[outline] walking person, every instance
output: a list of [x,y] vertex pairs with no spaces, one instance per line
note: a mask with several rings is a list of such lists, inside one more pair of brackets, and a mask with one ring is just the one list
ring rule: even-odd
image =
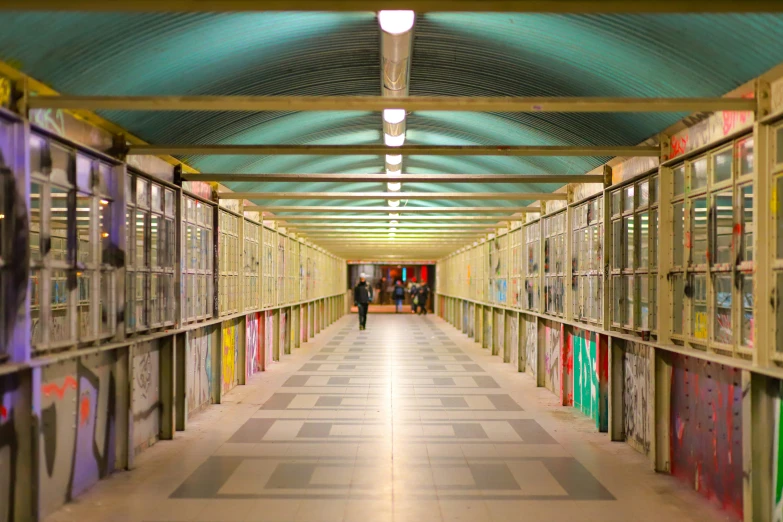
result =
[[417,296],[418,300],[419,314],[422,315],[427,315],[427,303],[429,296],[430,292],[429,288],[425,282],[423,282],[419,289]]
[[394,301],[396,306],[395,313],[399,313],[403,311],[402,310],[403,302],[405,294],[405,290],[400,281],[398,279],[392,293]]
[[416,282],[416,278],[412,279],[412,280],[409,292],[411,300],[411,310],[413,314],[417,313],[418,309],[418,296],[419,288]]
[[369,305],[372,301],[373,297],[373,291],[371,286],[367,284],[366,278],[364,273],[361,273],[359,282],[354,289],[354,301],[356,306],[357,306],[359,318],[359,330],[366,330],[366,322]]

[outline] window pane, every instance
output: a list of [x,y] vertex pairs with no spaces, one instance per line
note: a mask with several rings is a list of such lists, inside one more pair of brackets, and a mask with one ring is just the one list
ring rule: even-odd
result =
[[111,329],[112,312],[111,299],[112,294],[111,292],[112,284],[114,277],[114,273],[110,272],[102,272],[100,275],[100,299],[99,322],[100,332],[103,334],[110,333]]
[[117,238],[111,238],[112,218],[112,207],[113,203],[107,199],[99,199],[99,231],[101,246],[101,263],[110,265],[113,261],[112,257],[114,249],[112,247],[113,241],[117,242]]
[[630,216],[623,219],[623,225],[624,233],[621,240],[625,243],[626,250],[623,264],[623,268],[627,268],[631,269],[635,267],[634,237],[635,233],[635,223],[634,216]]
[[638,215],[639,229],[639,262],[638,264],[639,268],[647,268],[649,263],[649,216],[647,212],[643,212]]
[[659,177],[654,175],[651,179],[650,190],[649,189],[650,194],[649,198],[652,205],[658,203],[659,191]]
[[623,223],[621,220],[613,221],[613,261],[612,266],[616,269],[621,269],[623,266]]
[[715,222],[715,232],[714,230],[715,244],[714,249],[715,263],[719,264],[732,263],[733,219],[733,194],[731,189],[727,190],[713,195],[713,210]]
[[160,323],[161,319],[160,300],[160,282],[158,274],[152,273],[150,282],[149,318],[150,325],[154,325]]
[[31,269],[29,285],[30,287],[30,301],[31,323],[32,336],[31,341],[34,346],[42,342],[43,328],[41,321],[41,269]]
[[[783,126],[779,126],[775,131],[776,135],[776,144],[775,163],[779,164],[783,163]],[[783,350],[783,347],[780,348]],[[778,346],[780,347],[780,343]]]
[[91,223],[92,215],[91,208],[92,198],[77,192],[76,199],[76,225],[78,256],[79,263],[92,263],[94,259],[93,252],[93,248],[94,244],[91,239]]
[[77,290],[78,298],[77,305],[78,315],[79,339],[86,339],[92,337],[94,333],[92,330],[91,319],[91,272],[79,272],[77,275]]
[[38,183],[31,183],[30,186],[30,238],[29,236],[31,261],[38,262],[41,260],[41,244],[40,240],[41,236],[41,213],[43,197],[44,186]]
[[49,343],[57,343],[72,340],[70,303],[69,287],[68,283],[69,273],[63,270],[53,270],[51,273],[51,323],[49,326]]
[[71,197],[71,191],[55,187],[50,187],[50,207],[51,211],[50,226],[49,230],[51,243],[50,258],[57,261],[64,261],[70,263],[74,262],[72,250],[68,247],[70,237],[69,228],[69,208],[73,211],[73,205]]
[[684,307],[685,303],[684,298],[684,275],[681,273],[677,273],[671,275],[673,296],[672,319],[672,330],[673,334],[681,335],[684,331]]
[[152,210],[159,212],[163,212],[163,201],[162,188],[158,185],[154,183],[151,183],[151,206]]
[[134,330],[136,326],[135,311],[135,273],[131,272],[126,272],[125,295],[125,316],[124,314],[126,329],[130,331]]
[[51,163],[50,180],[55,183],[67,186],[72,186],[73,182],[73,167],[71,161],[72,156],[71,151],[55,144],[50,143],[51,159]]
[[619,324],[624,324],[624,319],[623,315],[624,309],[624,304],[625,294],[623,286],[623,280],[622,276],[612,276],[613,311],[613,322]]
[[165,214],[168,216],[174,216],[175,210],[175,205],[174,201],[175,195],[173,191],[169,189],[165,189]]
[[673,258],[672,262],[673,266],[683,266],[684,248],[684,203],[678,203],[673,205],[672,209],[673,231],[673,246],[672,250],[673,254]]
[[136,204],[141,207],[149,208],[149,197],[148,182],[140,177],[136,176]]
[[643,181],[638,184],[638,206],[643,207],[649,204],[650,197],[649,182],[647,181]]
[[721,274],[714,277],[715,315],[715,320],[713,328],[714,340],[721,343],[728,344],[732,344],[732,322],[731,317],[732,313],[731,309],[732,305],[732,279],[730,274]]
[[623,189],[623,211],[629,211],[634,209],[634,185],[629,185]]
[[753,306],[753,299],[752,274],[741,274],[741,281],[742,309],[741,311],[742,331],[742,345],[751,348],[754,346],[754,329]]
[[92,183],[93,163],[91,159],[81,154],[77,153],[76,158],[76,183],[78,190],[88,193],[92,193]]
[[729,148],[721,152],[717,153],[712,156],[713,160],[713,183],[718,183],[732,179],[733,153],[733,148]]
[[649,278],[649,323],[651,331],[657,331],[657,274],[652,274]]
[[740,204],[742,208],[742,228],[743,232],[742,247],[742,261],[753,261],[753,231],[754,227],[753,220],[753,185],[745,185],[740,190],[741,200]]
[[706,197],[692,199],[691,214],[691,264],[697,265],[706,264],[707,242],[707,214]]
[[696,274],[691,276],[692,296],[691,335],[698,339],[707,339],[707,323],[706,276],[705,274]]
[[143,211],[136,211],[136,232],[135,236],[136,268],[147,267],[147,259],[146,255],[147,253],[145,232],[147,227],[147,213]]
[[685,166],[681,165],[680,167],[674,168],[672,172],[674,185],[673,190],[674,188],[673,194],[676,198],[676,196],[684,194],[685,190]]
[[140,328],[148,326],[148,310],[145,306],[145,289],[147,288],[148,278],[146,274],[136,274],[135,289],[135,305],[136,327]]
[[690,174],[691,172],[690,186],[691,190],[695,190],[706,187],[707,183],[707,158],[705,157],[694,161],[690,165]]
[[635,296],[635,280],[634,276],[624,276],[625,280],[624,285],[626,293],[625,311],[624,316],[626,324],[631,327],[635,326],[636,320],[635,305],[636,301]]
[[748,138],[738,143],[739,175],[745,175],[753,173],[754,149],[754,142],[753,138]]
[[612,193],[611,197],[612,201],[612,215],[616,215],[622,213],[622,194],[619,190]]
[[657,267],[657,260],[658,252],[657,248],[658,244],[658,209],[654,209],[650,211],[649,233],[650,239],[649,246],[649,266],[653,269]]
[[649,286],[649,278],[645,275],[641,275],[636,278],[636,281],[638,286],[639,304],[639,315],[640,326],[642,330],[650,331],[650,309]]

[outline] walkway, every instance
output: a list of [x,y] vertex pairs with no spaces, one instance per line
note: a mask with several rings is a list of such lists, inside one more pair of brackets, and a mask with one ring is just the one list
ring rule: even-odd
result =
[[157,522],[194,521],[319,521],[541,521],[562,520],[599,521],[724,520],[708,503],[667,476],[653,474],[643,457],[624,444],[609,442],[607,435],[595,433],[593,423],[570,408],[557,407],[549,391],[535,388],[532,377],[518,374],[437,317],[370,315],[367,331],[358,332],[355,316],[343,318],[293,355],[230,394],[227,402],[200,413],[174,441],[160,442],[139,456],[135,471],[116,474],[52,516],[47,521],[134,521]]

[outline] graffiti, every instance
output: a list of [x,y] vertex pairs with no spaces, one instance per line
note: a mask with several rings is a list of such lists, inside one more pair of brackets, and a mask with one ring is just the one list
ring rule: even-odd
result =
[[138,345],[133,360],[132,411],[133,417],[133,446],[135,450],[139,451],[155,443],[159,438],[161,409],[160,396],[160,351],[156,342],[148,342]]
[[538,343],[537,320],[535,317],[531,317],[525,316],[525,349],[526,371],[530,373],[535,377],[538,372]]
[[259,354],[259,314],[255,313],[246,316],[246,377],[248,378],[258,371],[262,370],[262,366]]
[[279,339],[278,337],[279,344],[279,354],[288,353],[286,349],[287,345],[287,314],[285,310],[279,310]]
[[65,118],[62,109],[35,109],[30,111],[30,120],[37,125],[62,136],[66,136]]
[[[692,151],[724,138],[733,133],[749,127],[754,123],[754,117],[752,112],[718,111],[675,134],[671,139],[671,157],[673,158]],[[752,97],[752,93],[748,93],[745,97]]]
[[651,386],[650,357],[650,350],[647,346],[635,343],[627,342],[623,355],[624,388],[623,393],[623,422],[625,438],[628,444],[638,451],[646,455],[650,453],[651,427],[649,422],[648,411],[651,406],[650,400]]
[[573,406],[589,417],[595,420],[597,429],[602,432],[608,431],[608,341],[606,337],[585,330],[575,329],[567,341],[572,353],[573,369]]
[[273,361],[274,339],[274,316],[272,311],[266,313],[266,323],[265,332],[264,353],[266,368]]
[[509,342],[507,347],[508,351],[508,357],[506,358],[506,362],[510,362],[519,370],[519,320],[516,314],[508,315],[507,321],[509,326]]
[[736,519],[741,521],[743,514],[742,394],[741,373],[738,369],[682,355],[674,355],[672,359],[671,416],[671,473],[706,497],[714,501]]
[[224,394],[232,389],[237,383],[237,373],[236,364],[238,357],[238,330],[236,320],[224,322],[222,340],[222,389]]
[[[116,398],[119,384],[115,379],[114,368],[116,361],[113,351],[77,358],[42,368],[42,390],[39,442],[39,463],[41,515],[46,516],[63,504],[85,491],[99,480],[113,471],[115,463]],[[48,394],[43,389],[51,390]],[[62,390],[61,394],[54,390]]]
[[783,522],[783,454],[780,453],[783,448],[783,381],[777,381],[777,393],[774,399],[774,424],[773,447],[773,469],[772,473],[773,479],[773,507],[772,522]]
[[188,332],[187,341],[186,395],[187,399],[187,411],[189,416],[207,405],[211,403],[212,364],[211,337],[209,327],[204,327]]
[[472,302],[469,306],[468,334],[469,338],[474,338],[475,334],[475,306]]
[[545,387],[560,397],[562,392],[562,378],[561,357],[562,353],[561,342],[561,325],[556,323],[547,322],[545,327],[544,358],[544,371],[545,369],[544,381]]
[[16,464],[18,456],[18,444],[19,438],[15,424],[14,403],[18,396],[18,380],[16,376],[1,376],[0,381],[0,521],[14,521],[15,499],[15,488],[17,468]]
[[493,328],[492,321],[493,323],[492,309],[485,309],[483,316],[483,340],[482,338],[484,348],[492,348],[493,332]]
[[494,331],[495,337],[493,343],[493,352],[504,356],[505,344],[505,327],[504,323],[505,315],[501,309],[495,312],[495,320]]

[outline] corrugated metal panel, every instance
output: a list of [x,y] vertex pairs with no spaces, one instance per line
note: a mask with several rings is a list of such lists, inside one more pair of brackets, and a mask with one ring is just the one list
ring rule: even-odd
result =
[[[0,57],[61,91],[76,94],[220,94],[378,95],[380,90],[380,51],[378,25],[372,13],[110,14],[3,13]],[[718,96],[783,61],[783,17],[776,15],[570,16],[553,15],[436,13],[417,17],[411,78],[411,95],[676,96]],[[409,116],[407,142],[419,144],[636,144],[683,117],[669,114],[483,114],[424,112]],[[116,113],[105,115],[148,141],[187,143],[381,143],[380,118],[370,113]],[[188,160],[203,171],[276,172],[380,172],[384,165],[381,157],[283,157],[195,157]],[[602,158],[411,157],[404,164],[409,172],[582,172],[601,162]],[[296,190],[304,187],[287,184],[233,184],[236,189]],[[548,189],[552,186],[525,187],[505,185],[502,190]],[[377,184],[357,184],[342,190],[377,189]]]

